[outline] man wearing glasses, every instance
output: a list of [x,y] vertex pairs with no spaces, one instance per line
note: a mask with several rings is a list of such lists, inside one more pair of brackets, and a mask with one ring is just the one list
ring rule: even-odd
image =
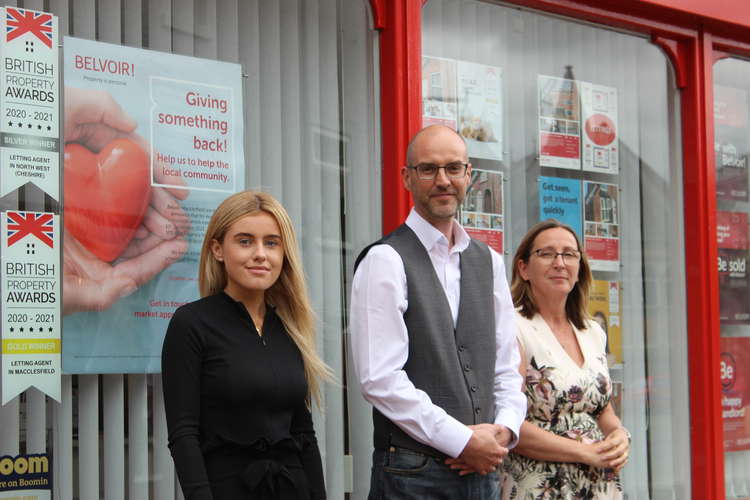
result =
[[411,192],[415,203],[405,223],[383,239],[366,248],[357,260],[352,288],[350,325],[354,366],[364,397],[373,405],[374,447],[370,499],[499,499],[497,469],[510,448],[515,445],[526,410],[526,399],[521,390],[522,380],[517,370],[520,360],[515,339],[514,311],[501,257],[485,245],[470,238],[455,218],[472,175],[465,142],[454,130],[438,125],[425,128],[415,135],[407,149],[407,164],[401,171],[405,188]]

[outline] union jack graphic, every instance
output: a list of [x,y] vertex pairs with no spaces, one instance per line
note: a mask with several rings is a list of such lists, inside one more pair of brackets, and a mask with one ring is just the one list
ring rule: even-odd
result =
[[7,212],[7,245],[9,247],[29,234],[36,236],[41,242],[54,249],[53,234],[54,236],[53,214],[28,212]]
[[48,47],[52,48],[52,15],[44,13],[31,11],[23,9],[17,9],[10,7],[6,7],[6,42],[9,42],[29,32],[31,33]]

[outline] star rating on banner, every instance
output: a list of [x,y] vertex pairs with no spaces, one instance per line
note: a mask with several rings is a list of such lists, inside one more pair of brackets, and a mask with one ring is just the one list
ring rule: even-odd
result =
[[9,127],[16,127],[22,129],[31,129],[35,128],[40,131],[45,130],[50,132],[53,128],[49,125],[38,124],[35,126],[31,123],[27,123],[8,121],[7,123]]
[[[46,331],[51,333],[54,329],[51,327],[47,327],[37,326],[36,329],[33,327],[29,327],[28,330],[30,332],[35,332],[42,333]],[[25,331],[24,327],[17,328],[15,327],[10,327],[9,330],[12,333],[17,331],[19,332],[23,332]]]

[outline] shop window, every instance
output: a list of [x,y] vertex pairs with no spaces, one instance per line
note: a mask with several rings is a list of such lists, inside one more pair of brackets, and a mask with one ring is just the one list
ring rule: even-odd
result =
[[621,475],[625,498],[650,499],[690,498],[690,458],[685,297],[679,97],[671,68],[664,54],[646,38],[491,2],[472,0],[430,0],[423,8],[422,71],[424,90],[440,72],[443,92],[424,94],[424,125],[438,123],[455,128],[466,140],[473,169],[470,191],[460,217],[470,233],[504,254],[509,277],[512,255],[527,229],[540,220],[555,218],[572,226],[584,243],[595,279],[588,310],[608,334],[607,346],[615,409],[633,435],[631,459]]
[[748,223],[750,212],[748,193],[748,162],[750,151],[750,124],[748,120],[750,101],[750,62],[737,59],[724,59],[714,65],[714,104],[717,231],[721,340],[721,372],[723,436],[725,472],[725,489],[727,498],[750,498],[750,366],[750,286],[747,272],[748,250]]

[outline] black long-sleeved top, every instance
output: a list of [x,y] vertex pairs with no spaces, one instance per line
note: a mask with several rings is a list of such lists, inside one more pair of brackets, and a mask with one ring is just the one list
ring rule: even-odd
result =
[[[247,467],[256,464],[254,472],[272,470],[273,474],[250,481],[273,481],[284,466],[296,471],[290,475],[283,469],[286,478],[301,474],[310,499],[325,499],[322,465],[310,413],[306,405],[307,387],[301,354],[272,307],[268,307],[260,337],[245,307],[223,292],[185,305],[177,309],[168,327],[162,350],[163,387],[170,448],[186,500],[230,500],[229,496],[243,499],[246,486],[236,480],[237,494],[223,488],[237,477],[247,476]],[[225,498],[218,498],[217,487]],[[277,491],[275,498],[284,498]]]

